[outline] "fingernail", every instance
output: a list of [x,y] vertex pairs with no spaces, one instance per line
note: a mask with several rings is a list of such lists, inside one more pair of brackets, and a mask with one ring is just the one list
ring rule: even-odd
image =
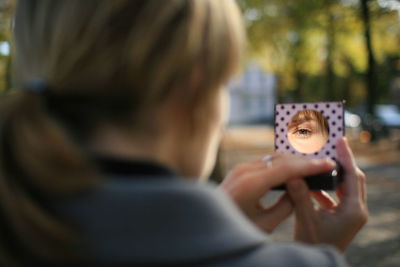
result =
[[342,139],[344,144],[348,145],[348,141],[347,137],[343,137]]

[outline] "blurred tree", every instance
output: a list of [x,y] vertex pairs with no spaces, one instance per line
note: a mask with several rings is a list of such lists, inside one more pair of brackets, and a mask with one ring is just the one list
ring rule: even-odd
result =
[[368,64],[366,77],[367,87],[367,112],[372,115],[374,114],[374,106],[377,100],[376,87],[377,86],[375,68],[376,70],[376,62],[372,45],[371,34],[371,13],[369,5],[370,0],[360,0],[361,10],[361,15],[364,27],[365,44],[367,52],[368,58]]
[[264,57],[262,61],[270,69],[279,74],[283,86],[280,91],[281,98],[293,98],[298,101],[305,97],[305,80],[307,72],[315,70],[314,66],[310,62],[310,58],[315,57],[312,50],[316,46],[309,43],[310,40],[309,35],[314,34],[310,30],[312,27],[319,24],[318,18],[312,15],[320,6],[320,1],[310,0],[290,0],[286,1],[272,0],[269,1],[257,0],[240,1],[243,7],[249,33],[250,41],[251,56]]
[[[277,74],[279,78],[279,94],[280,101],[294,101],[336,100],[347,99],[350,106],[365,105],[370,113],[374,104],[386,99],[382,99],[387,95],[388,87],[388,74],[391,70],[385,66],[388,59],[400,54],[400,30],[399,15],[381,5],[382,0],[270,0],[238,0],[243,9],[249,36],[249,58],[256,58],[269,70]],[[364,3],[368,9],[363,11]]]
[[333,6],[336,2],[333,0],[327,0],[323,2],[327,5],[325,8],[327,12],[327,27],[326,32],[327,40],[326,49],[327,53],[326,66],[326,79],[327,83],[326,94],[326,100],[334,99],[335,85],[335,76],[334,71],[333,60],[336,43],[336,18],[333,12]]

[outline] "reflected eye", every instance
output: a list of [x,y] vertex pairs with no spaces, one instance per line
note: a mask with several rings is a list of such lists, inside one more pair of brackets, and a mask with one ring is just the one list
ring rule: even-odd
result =
[[294,133],[297,136],[295,137],[302,138],[310,138],[312,134],[312,131],[308,130],[309,129],[300,128],[298,129],[296,129]]

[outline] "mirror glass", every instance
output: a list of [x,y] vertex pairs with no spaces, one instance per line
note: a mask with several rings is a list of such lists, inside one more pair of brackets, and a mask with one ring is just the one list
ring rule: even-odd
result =
[[294,115],[289,123],[287,135],[289,143],[299,152],[309,154],[314,153],[318,151],[327,143],[329,135],[329,126],[328,122],[324,116],[319,111],[313,110],[302,110]]

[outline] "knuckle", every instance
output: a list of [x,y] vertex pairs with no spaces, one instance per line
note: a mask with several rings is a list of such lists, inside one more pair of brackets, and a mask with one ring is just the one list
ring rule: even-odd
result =
[[362,217],[361,217],[363,225],[367,223],[368,221],[369,215],[368,217],[368,212],[364,212]]
[[366,181],[366,176],[364,172],[359,169],[357,169],[357,176],[358,176],[360,180],[365,181]]
[[368,209],[362,204],[358,201],[359,202],[353,202],[353,205],[349,206],[349,207],[346,211],[346,216],[350,222],[352,222],[361,226],[366,224],[368,220]]
[[368,213],[366,211],[362,210],[357,214],[356,213],[356,217],[355,220],[361,225],[365,225],[367,223],[368,219]]

